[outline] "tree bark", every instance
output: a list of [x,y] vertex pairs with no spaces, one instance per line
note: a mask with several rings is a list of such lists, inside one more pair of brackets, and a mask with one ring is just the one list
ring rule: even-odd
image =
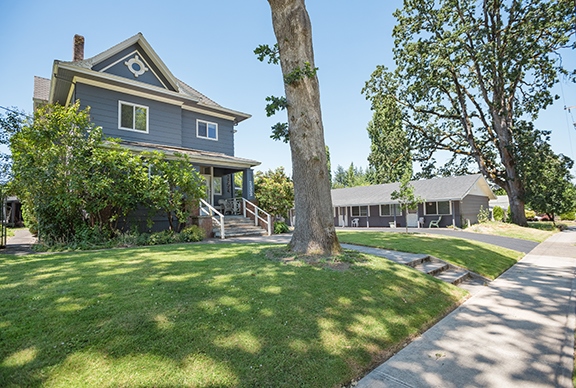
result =
[[314,70],[311,22],[303,0],[268,0],[271,8],[273,26],[279,49],[280,62],[285,81],[285,92],[287,101],[288,125],[291,153],[295,200],[295,229],[290,245],[291,251],[309,254],[335,254],[341,250],[335,231],[332,207],[331,194],[321,113],[318,80],[315,74],[302,76],[296,81],[286,81],[286,76],[293,73],[298,69],[304,69],[306,62]]

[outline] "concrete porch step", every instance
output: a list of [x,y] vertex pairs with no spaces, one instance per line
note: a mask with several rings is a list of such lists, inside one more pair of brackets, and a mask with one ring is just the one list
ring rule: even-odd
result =
[[[266,235],[267,231],[260,227],[256,225],[254,225],[254,221],[248,218],[241,216],[225,216],[224,218],[225,238],[233,237],[254,236],[259,236]],[[221,231],[219,226],[214,222],[213,227],[214,237],[219,238],[221,237]]]

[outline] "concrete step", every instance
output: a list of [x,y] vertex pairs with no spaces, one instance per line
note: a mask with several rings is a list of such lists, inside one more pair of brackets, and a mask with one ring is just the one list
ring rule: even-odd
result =
[[465,281],[467,281],[470,277],[470,273],[466,270],[458,268],[450,268],[438,274],[437,273],[435,277],[443,281],[456,285],[458,285]]
[[429,259],[419,264],[414,267],[415,269],[427,274],[434,276],[440,273],[449,269],[450,267],[448,264],[437,259]]
[[[230,231],[226,230],[225,233],[225,238],[239,237],[256,236],[264,236],[268,233],[264,232],[258,231]],[[220,232],[219,230],[218,232],[214,233],[214,237],[216,238],[220,238],[221,237]]]

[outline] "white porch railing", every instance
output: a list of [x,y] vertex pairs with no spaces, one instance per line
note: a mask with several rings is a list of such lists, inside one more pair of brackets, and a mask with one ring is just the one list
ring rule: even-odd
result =
[[[271,215],[266,212],[257,206],[253,203],[249,201],[242,197],[243,205],[243,213],[244,217],[247,217],[247,212],[253,215],[255,224],[257,226],[259,225],[259,221],[262,221],[266,226],[268,236],[272,235],[272,228]],[[266,220],[259,214],[263,213],[266,217]],[[254,210],[248,208],[248,204],[253,207]]]
[[222,214],[207,202],[201,198],[200,200],[201,204],[200,209],[200,214],[209,216],[217,223],[220,228],[221,235],[221,239],[225,238],[224,215]]

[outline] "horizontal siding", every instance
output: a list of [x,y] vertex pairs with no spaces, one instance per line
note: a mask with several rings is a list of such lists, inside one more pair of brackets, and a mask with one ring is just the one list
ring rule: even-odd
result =
[[464,226],[466,223],[466,219],[469,219],[471,223],[478,223],[478,214],[482,205],[484,209],[489,209],[489,201],[488,197],[472,195],[467,195],[461,202],[461,218]]
[[[180,107],[122,93],[106,90],[83,84],[76,85],[75,99],[80,99],[82,107],[91,106],[91,118],[94,123],[103,128],[103,132],[106,136],[118,138],[125,140],[182,147],[182,138],[181,131],[182,123]],[[143,133],[118,129],[118,100],[149,107],[149,133]]]
[[[222,153],[227,155],[234,156],[234,126],[232,121],[213,117],[190,111],[182,110],[182,146],[187,148]],[[216,141],[196,137],[196,125],[197,120],[201,120],[218,123],[218,140]]]

